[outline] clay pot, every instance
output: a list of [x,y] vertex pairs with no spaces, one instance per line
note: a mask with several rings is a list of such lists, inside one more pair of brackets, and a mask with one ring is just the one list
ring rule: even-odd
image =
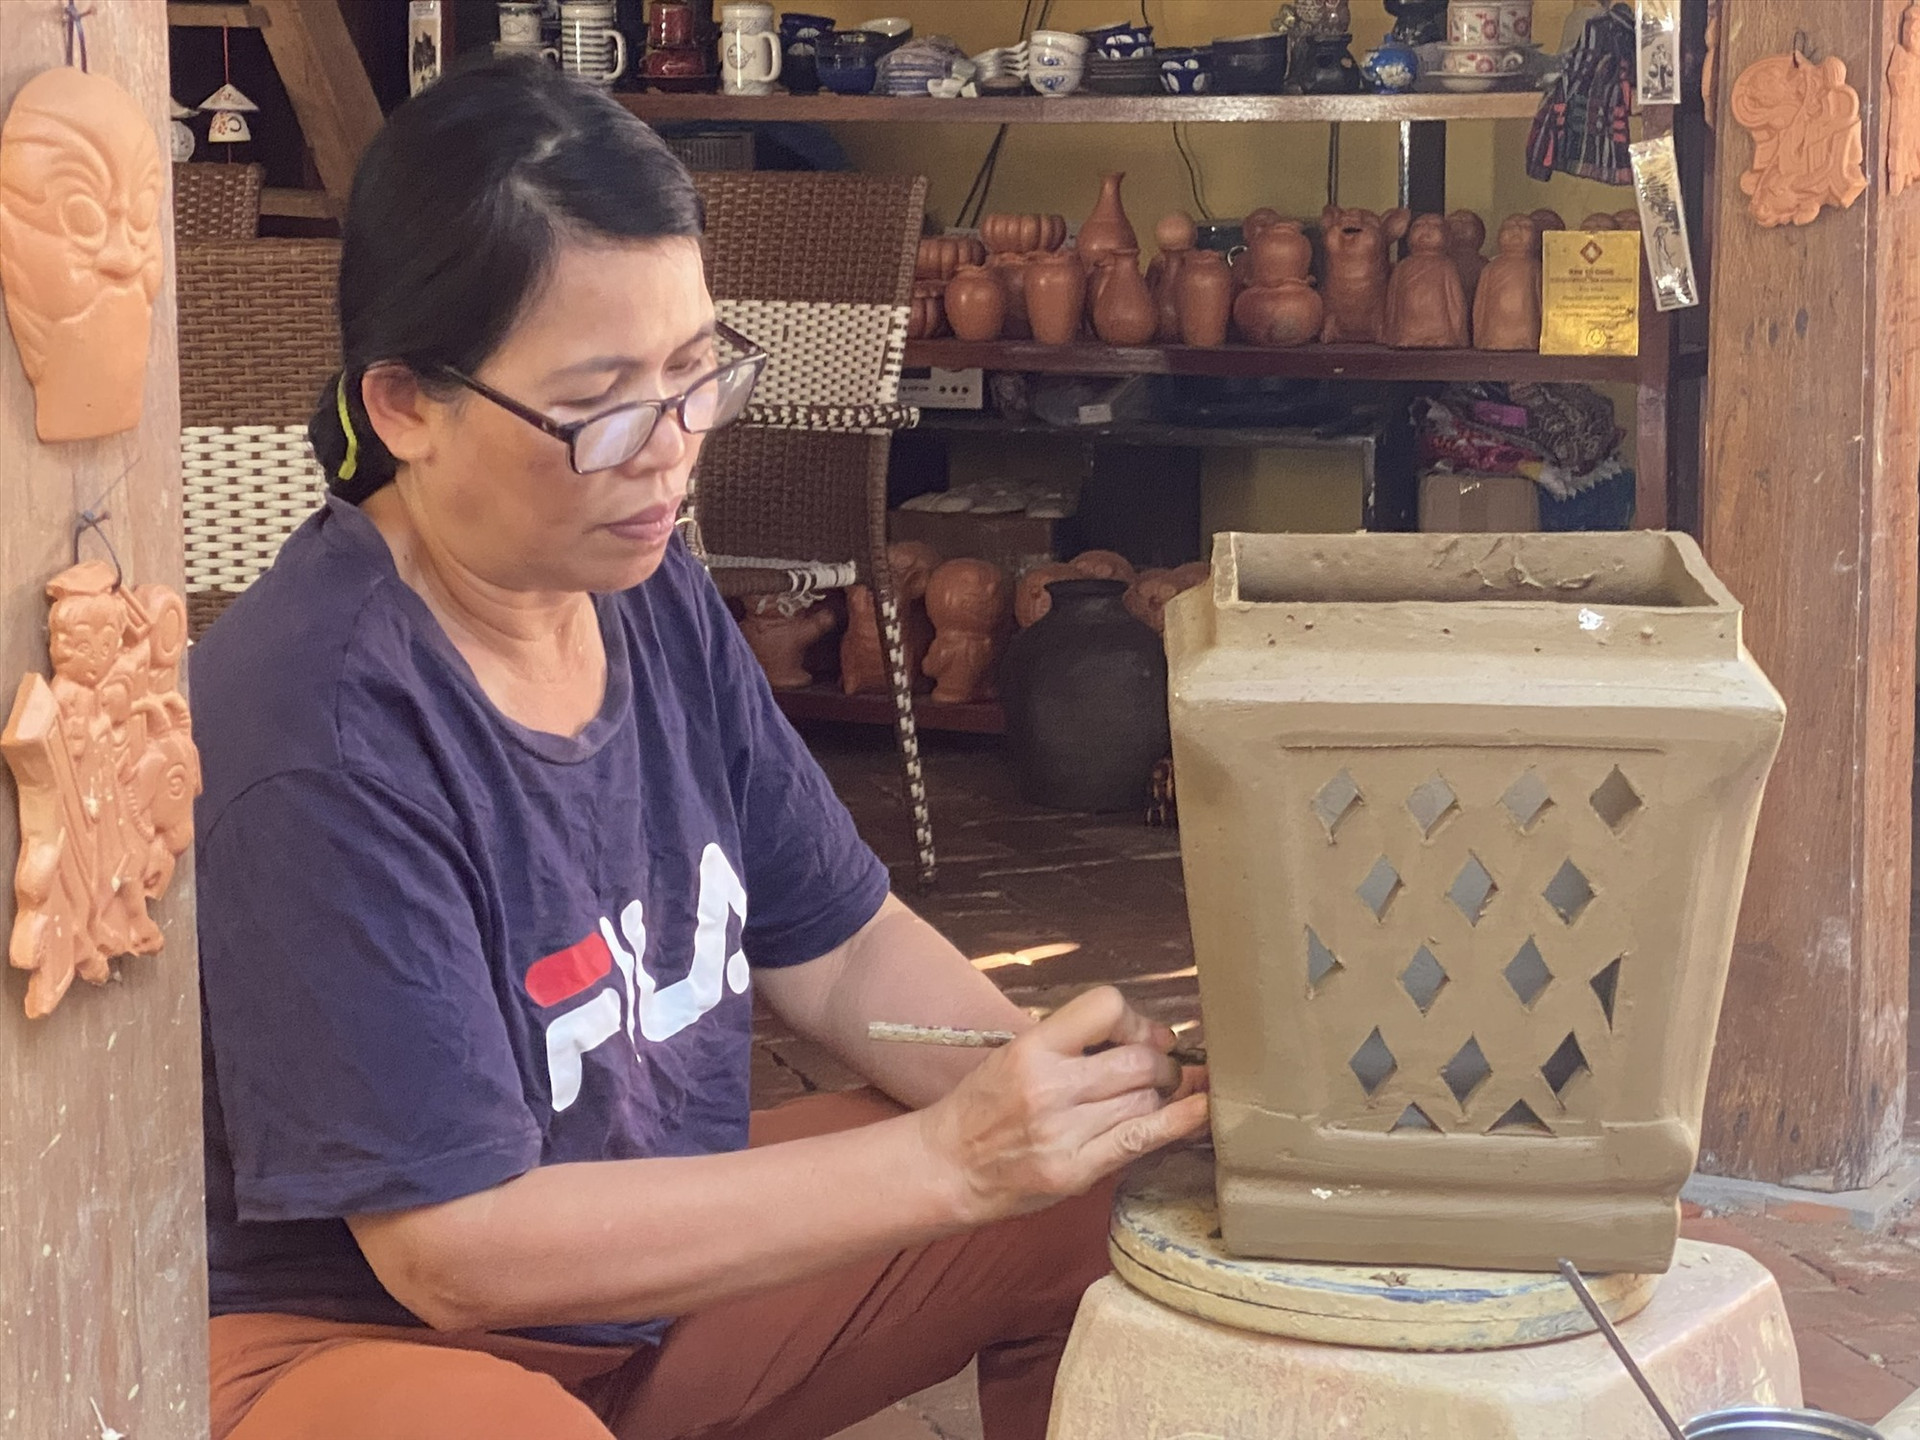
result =
[[944,303],[945,282],[937,280],[916,280],[912,287],[907,338],[911,340],[936,337],[944,333],[946,326]]
[[1193,251],[1184,257],[1177,278],[1177,301],[1179,337],[1183,343],[1192,346],[1218,346],[1225,342],[1234,305],[1234,280],[1224,258],[1218,251]]
[[1103,175],[1101,192],[1095,207],[1082,224],[1078,233],[1077,245],[1084,263],[1096,268],[1107,255],[1123,250],[1138,251],[1138,238],[1126,215],[1121,199],[1121,184],[1124,178],[1123,171]]
[[1087,279],[1080,258],[1072,249],[1063,249],[1053,252],[1044,252],[1026,269],[1025,304],[1034,339],[1044,344],[1066,345],[1078,338],[1086,304]]
[[1397,348],[1460,348],[1469,344],[1469,313],[1458,270],[1447,253],[1444,221],[1439,215],[1427,214],[1414,220],[1408,234],[1409,254],[1394,269],[1388,293],[1384,340]]
[[935,236],[922,238],[916,255],[915,280],[947,280],[963,265],[985,263],[986,249],[979,239],[968,236]]
[[1104,343],[1115,346],[1134,346],[1148,344],[1155,334],[1157,319],[1156,306],[1146,287],[1137,263],[1137,253],[1123,250],[1111,253],[1102,266],[1102,274],[1094,300],[1092,316],[1095,332]]
[[1017,625],[1023,629],[1031,626],[1046,614],[1052,603],[1052,598],[1047,586],[1058,580],[1087,578],[1068,563],[1053,562],[1033,566],[1023,573],[1016,584],[1014,595],[1014,614]]
[[1235,327],[1243,340],[1254,345],[1281,347],[1307,343],[1320,334],[1326,321],[1326,308],[1321,296],[1307,280],[1297,280],[1274,286],[1254,286],[1242,291],[1233,304],[1232,314]]
[[970,266],[961,268],[948,283],[944,298],[946,318],[956,337],[970,341],[990,341],[1000,338],[1005,324],[1007,308],[1007,292],[1001,281],[994,273],[983,267]]
[[1009,214],[998,213],[985,216],[980,223],[980,237],[988,251],[996,253],[1012,252],[1027,253],[1038,250],[1054,250],[1064,243],[1067,232],[1066,218],[1057,214]]
[[1260,228],[1248,242],[1247,269],[1248,284],[1270,286],[1305,278],[1311,271],[1312,247],[1298,221],[1276,220]]
[[1002,670],[1008,749],[1021,795],[1031,803],[1069,811],[1106,812],[1145,808],[1153,770],[1169,751],[1166,662],[1160,638],[1124,608],[1125,583],[1113,580],[1056,580],[1047,587],[1052,605],[1041,619],[1012,638]]
[[1025,286],[1032,255],[1028,252],[1005,251],[990,255],[987,269],[1002,285],[1006,298],[1005,319],[1002,332],[1009,339],[1028,339],[1032,334],[1025,293]]

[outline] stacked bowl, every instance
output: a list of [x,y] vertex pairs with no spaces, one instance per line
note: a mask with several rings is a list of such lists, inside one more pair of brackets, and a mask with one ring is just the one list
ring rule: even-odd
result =
[[1027,79],[1031,87],[1043,95],[1056,97],[1069,94],[1078,89],[1085,75],[1086,57],[1091,44],[1086,37],[1075,32],[1034,30],[1027,43],[1028,59]]
[[1155,54],[1151,25],[1120,24],[1082,32],[1089,42],[1090,49],[1086,62],[1086,88],[1091,92],[1109,95],[1142,95],[1158,93],[1160,89],[1158,61]]
[[1196,95],[1208,93],[1212,87],[1214,57],[1210,46],[1184,49],[1164,49],[1157,52],[1161,86],[1166,93],[1177,95]]

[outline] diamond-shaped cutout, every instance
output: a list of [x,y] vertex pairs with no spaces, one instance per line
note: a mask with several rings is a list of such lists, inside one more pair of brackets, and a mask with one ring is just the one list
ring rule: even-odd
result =
[[1523,1005],[1529,1008],[1552,981],[1553,977],[1542,957],[1533,938],[1530,937],[1505,968],[1504,975],[1508,984]]
[[1590,1067],[1574,1033],[1570,1032],[1555,1051],[1541,1067],[1541,1073],[1557,1096],[1562,1094],[1569,1083],[1580,1073],[1590,1071]]
[[1621,958],[1616,958],[1593,977],[1589,983],[1603,1009],[1609,1028],[1613,1027],[1618,983],[1621,966]]
[[1552,1132],[1525,1100],[1515,1102],[1490,1128],[1490,1133],[1518,1133],[1551,1136]]
[[1643,804],[1641,797],[1617,765],[1590,797],[1590,803],[1597,814],[1615,833],[1619,833]]
[[1350,1059],[1349,1065],[1367,1095],[1372,1096],[1398,1068],[1396,1061],[1377,1026]]
[[1308,976],[1310,988],[1316,989],[1334,972],[1343,968],[1340,961],[1324,943],[1313,929],[1309,927],[1306,932],[1308,964]]
[[1438,1132],[1439,1128],[1418,1104],[1409,1104],[1391,1128],[1389,1132],[1416,1131]]
[[1437,996],[1449,981],[1447,973],[1428,948],[1422,945],[1398,979],[1423,1015],[1429,1012]]
[[1471,924],[1477,925],[1498,888],[1492,876],[1476,855],[1470,854],[1468,860],[1456,877],[1448,892],[1448,897]]
[[1539,817],[1553,803],[1546,785],[1536,772],[1528,770],[1512,783],[1502,797],[1502,803],[1522,830],[1530,830]]
[[1391,903],[1403,887],[1399,874],[1385,856],[1381,856],[1355,892],[1377,920],[1383,920]]
[[1462,1107],[1491,1073],[1491,1068],[1476,1038],[1470,1038],[1442,1070],[1442,1077]]
[[1361,792],[1349,773],[1343,769],[1317,792],[1312,803],[1314,811],[1326,830],[1329,840],[1333,839],[1341,823],[1356,805],[1362,803]]
[[1457,795],[1443,777],[1436,774],[1413,791],[1406,804],[1424,837],[1430,837],[1442,822],[1457,810]]
[[1583,872],[1569,859],[1563,863],[1543,892],[1544,898],[1565,923],[1571,925],[1582,914],[1594,897],[1594,892]]

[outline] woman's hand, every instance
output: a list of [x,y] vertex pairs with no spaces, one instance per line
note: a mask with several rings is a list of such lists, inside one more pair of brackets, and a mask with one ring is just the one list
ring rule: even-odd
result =
[[1131,1009],[1117,990],[1106,986],[1081,995],[983,1062],[946,1097],[919,1113],[924,1139],[937,1164],[951,1168],[962,1215],[976,1225],[1036,1210],[1085,1190],[1138,1157],[1202,1129],[1208,1117],[1204,1073],[1186,1073],[1166,1052],[1175,1044],[1174,1032]]

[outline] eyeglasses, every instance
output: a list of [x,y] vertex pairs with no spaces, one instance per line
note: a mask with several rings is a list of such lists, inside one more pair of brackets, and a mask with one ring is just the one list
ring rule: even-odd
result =
[[699,378],[682,393],[658,399],[630,402],[578,422],[559,422],[448,365],[440,368],[446,376],[568,446],[571,467],[576,474],[587,475],[626,464],[646,446],[661,418],[671,413],[682,429],[690,435],[709,432],[736,420],[744,412],[770,356],[764,350],[724,324],[715,323],[716,335],[744,354]]

